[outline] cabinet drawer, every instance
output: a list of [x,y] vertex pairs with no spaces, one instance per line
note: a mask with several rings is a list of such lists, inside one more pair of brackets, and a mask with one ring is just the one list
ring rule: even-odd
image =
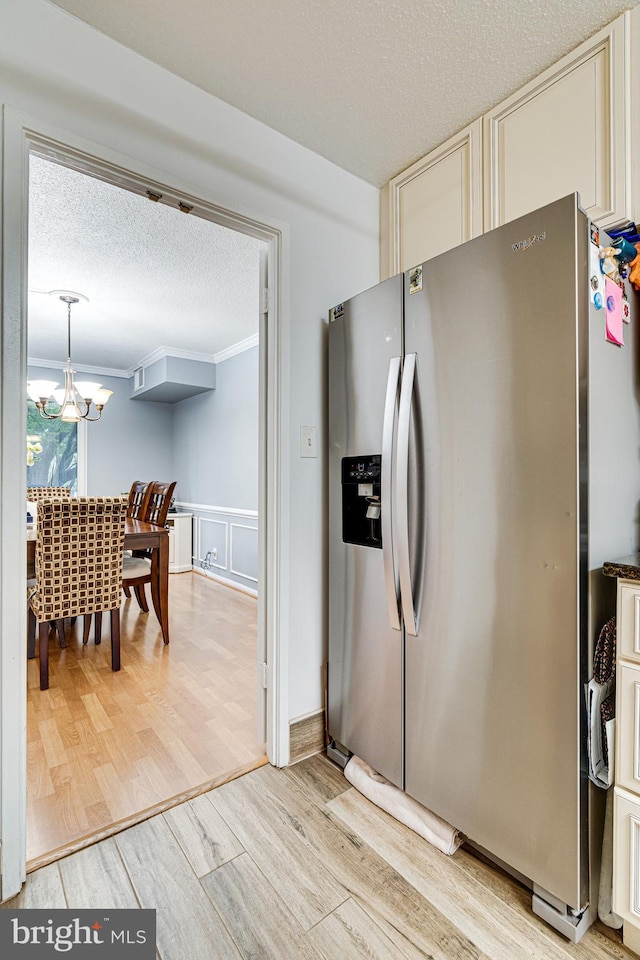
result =
[[634,793],[640,795],[640,667],[619,664],[616,679],[616,729],[617,733],[616,756],[616,783]]
[[634,660],[640,663],[640,582],[636,584],[626,581],[618,581],[617,616],[617,641],[618,655],[625,658]]
[[640,800],[634,799],[616,787],[614,795],[614,863],[613,886],[613,910],[625,920],[630,920],[636,925],[640,924]]

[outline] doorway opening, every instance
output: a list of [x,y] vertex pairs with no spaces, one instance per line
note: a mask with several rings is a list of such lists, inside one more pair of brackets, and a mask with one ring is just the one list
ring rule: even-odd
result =
[[[89,301],[73,329],[73,367],[115,391],[99,423],[80,424],[87,441],[77,444],[75,460],[67,455],[65,477],[82,494],[101,496],[126,493],[135,480],[177,480],[175,512],[169,515],[172,552],[169,581],[171,643],[165,647],[153,611],[143,614],[133,596],[121,606],[122,671],[110,672],[108,630],[101,645],[82,643],[82,624],[67,626],[65,648],[50,640],[51,686],[40,692],[34,661],[28,667],[27,869],[32,869],[265,762],[266,704],[255,670],[266,658],[258,519],[264,496],[265,359],[261,352],[267,318],[260,288],[265,286],[267,237],[258,227],[230,225],[215,210],[71,154],[39,149],[30,155],[28,378],[58,377],[65,345],[57,315],[59,290],[82,293]],[[30,417],[31,471],[40,463]],[[201,388],[212,367],[216,386]]]

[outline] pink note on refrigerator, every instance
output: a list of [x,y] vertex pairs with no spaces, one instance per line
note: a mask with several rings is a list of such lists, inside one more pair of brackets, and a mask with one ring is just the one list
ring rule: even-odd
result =
[[624,345],[623,328],[622,289],[611,280],[607,279],[605,285],[606,329],[606,339],[611,342],[621,346]]

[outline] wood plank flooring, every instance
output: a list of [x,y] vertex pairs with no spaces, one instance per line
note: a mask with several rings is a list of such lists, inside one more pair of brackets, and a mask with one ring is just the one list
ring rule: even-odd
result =
[[50,690],[39,690],[37,660],[28,661],[28,776],[27,857],[30,869],[95,835],[106,836],[114,827],[132,823],[176,797],[182,799],[266,762],[263,746],[257,742],[257,697],[256,690],[257,606],[255,599],[196,574],[186,573],[170,576],[170,645],[164,646],[155,613],[142,614],[135,599],[124,600],[121,610],[122,670],[112,673],[107,617],[101,645],[82,645],[82,618],[68,632],[66,650],[50,640]]
[[157,947],[159,960],[379,960],[624,960],[635,956],[623,947],[619,934],[597,923],[577,946],[568,942],[531,913],[529,891],[462,848],[449,858],[370,803],[347,783],[340,770],[322,755],[283,770],[265,766],[29,875],[22,893],[4,907],[155,908],[157,912]]

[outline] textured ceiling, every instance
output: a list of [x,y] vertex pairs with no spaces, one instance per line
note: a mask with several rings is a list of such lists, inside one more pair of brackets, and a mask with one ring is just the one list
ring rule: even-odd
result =
[[158,64],[224,100],[378,187],[519,87],[640,0],[285,0],[52,0],[57,5]]
[[30,158],[28,345],[29,357],[61,361],[66,360],[66,306],[47,292],[53,290],[75,290],[89,299],[72,307],[72,357],[75,363],[127,370],[161,346],[214,355],[258,333],[259,250],[266,245],[262,242],[101,181],[37,157]]

